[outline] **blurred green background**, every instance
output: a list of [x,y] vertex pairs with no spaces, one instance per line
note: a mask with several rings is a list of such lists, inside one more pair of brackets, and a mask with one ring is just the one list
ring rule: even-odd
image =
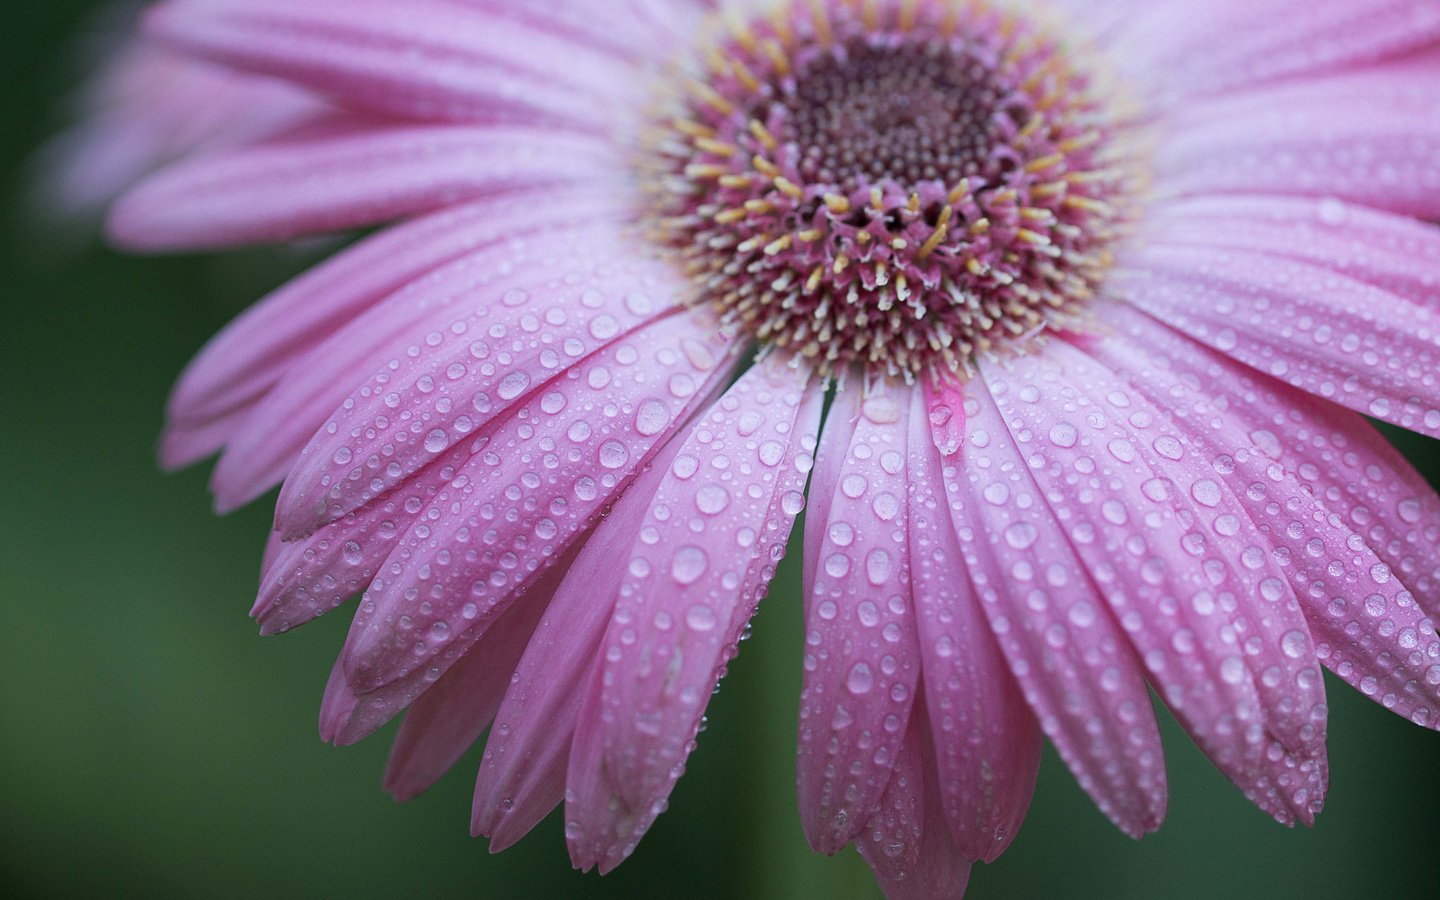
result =
[[[166,260],[124,258],[90,243],[65,241],[6,199],[3,275],[3,438],[0,449],[0,890],[15,895],[349,896],[866,898],[879,895],[859,858],[823,859],[807,851],[793,800],[794,725],[800,676],[798,579],[793,557],[710,712],[711,724],[671,804],[631,861],[604,879],[571,872],[554,817],[517,848],[495,857],[467,834],[474,756],[420,800],[400,807],[379,791],[390,730],[355,749],[322,747],[314,728],[320,693],[346,627],[343,613],[284,638],[261,640],[246,616],[269,514],[264,502],[223,520],[209,514],[204,470],[162,476],[152,450],[168,385],[191,354],[242,307],[306,261],[270,251]],[[973,875],[970,898],[1364,897],[1440,895],[1440,737],[1409,725],[1332,682],[1332,796],[1317,828],[1286,831],[1249,806],[1167,720],[1172,789],[1170,818],[1160,833],[1136,844],[1109,827],[1053,756],[1047,758],[1029,820],[1007,856]],[[97,6],[84,0],[8,3],[0,45],[4,198],[26,192],[25,158],[64,121],[59,109],[78,76],[65,48]],[[1436,444],[1412,438],[1403,447],[1432,477],[1440,474]]]

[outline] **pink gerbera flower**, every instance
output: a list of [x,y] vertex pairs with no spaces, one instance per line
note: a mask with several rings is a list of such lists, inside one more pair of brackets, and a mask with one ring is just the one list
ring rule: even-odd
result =
[[1327,791],[1323,667],[1420,726],[1440,723],[1440,523],[1435,496],[1360,415],[1440,436],[1440,230],[1424,221],[1440,217],[1440,7],[1424,0],[1014,0],[790,0],[758,2],[384,0],[172,2],[153,11],[150,32],[186,53],[325,96],[334,111],[278,138],[186,160],[140,185],[114,211],[112,234],[130,248],[169,250],[277,240],[401,220],[275,293],[218,337],[181,380],[163,450],[175,466],[223,450],[213,483],[222,510],[246,503],[283,481],[256,614],[266,634],[289,630],[362,594],[323,703],[322,735],[349,744],[405,710],[386,783],[402,799],[424,790],[489,729],[475,795],[473,829],[508,847],[561,803],[574,864],[608,871],[633,851],[680,778],[712,694],[770,580],[809,487],[803,558],[807,630],[799,739],[799,802],[811,845],[828,854],[855,842],[891,896],[958,895],[974,860],[994,860],[1017,833],[1047,736],[1104,813],[1132,836],[1158,828],[1166,809],[1165,773],[1150,688],[1245,795],[1282,823],[1311,822]]

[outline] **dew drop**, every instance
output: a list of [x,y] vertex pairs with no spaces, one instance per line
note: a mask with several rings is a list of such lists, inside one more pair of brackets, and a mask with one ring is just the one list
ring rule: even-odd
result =
[[868,664],[859,662],[852,666],[846,680],[846,688],[853,694],[858,696],[866,694],[874,687],[874,675]]
[[678,549],[672,560],[672,576],[676,582],[682,585],[692,584],[702,576],[708,567],[708,558],[703,549],[692,545],[688,545]]

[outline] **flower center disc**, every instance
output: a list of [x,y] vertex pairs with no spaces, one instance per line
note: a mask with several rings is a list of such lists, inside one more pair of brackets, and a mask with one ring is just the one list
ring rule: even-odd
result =
[[972,0],[814,0],[785,4],[768,18],[720,29],[687,88],[670,106],[647,179],[662,221],[661,239],[684,254],[703,302],[712,303],[764,343],[798,350],[829,372],[854,364],[905,378],[963,370],[972,355],[1015,346],[1049,327],[1072,327],[1106,267],[1127,194],[1114,120],[1094,92],[1090,73],[1077,69],[1043,24]]

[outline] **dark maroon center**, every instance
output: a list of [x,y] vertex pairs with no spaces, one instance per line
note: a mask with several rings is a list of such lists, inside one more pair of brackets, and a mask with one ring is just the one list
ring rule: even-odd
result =
[[907,186],[937,180],[952,184],[967,176],[979,175],[998,140],[996,121],[1005,93],[995,82],[992,67],[941,43],[906,44],[902,47],[873,46],[860,41],[822,53],[801,67],[776,100],[789,124],[786,135],[801,150],[800,170],[808,182],[846,186],[862,179],[876,184],[888,178]]

